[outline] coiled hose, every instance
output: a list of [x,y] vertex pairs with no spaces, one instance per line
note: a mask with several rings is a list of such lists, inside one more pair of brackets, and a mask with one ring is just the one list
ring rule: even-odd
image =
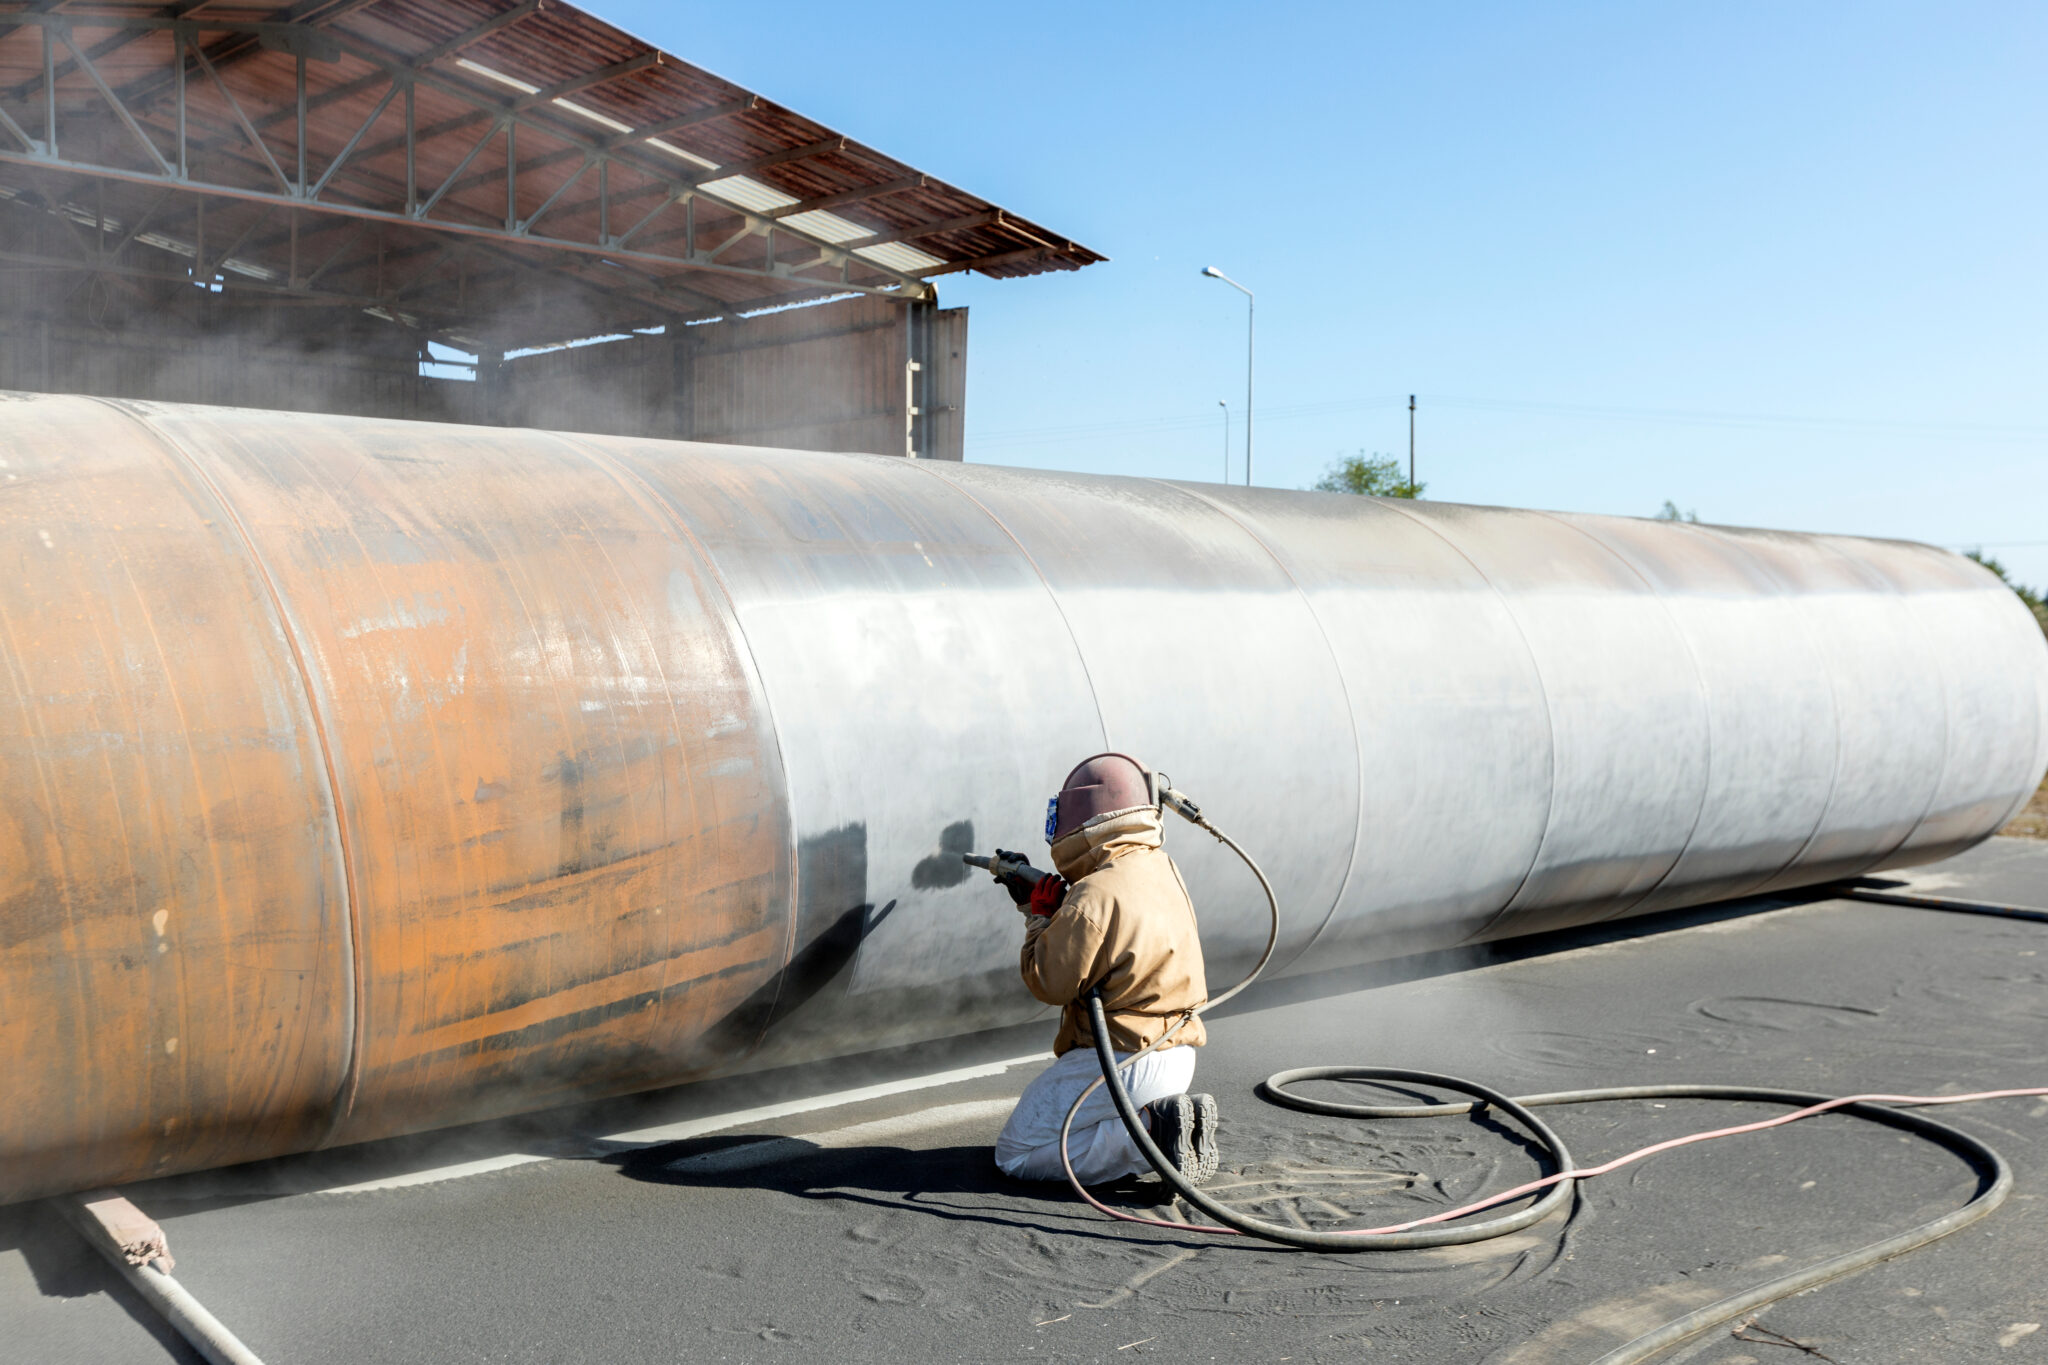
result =
[[[1227,1207],[1193,1185],[1154,1142],[1119,1073],[1169,1041],[1188,1020],[1235,996],[1256,980],[1273,954],[1279,920],[1277,895],[1255,860],[1177,792],[1169,792],[1164,803],[1232,849],[1252,871],[1268,901],[1272,922],[1265,951],[1243,981],[1177,1020],[1160,1038],[1119,1063],[1113,1053],[1099,987],[1085,996],[1102,1077],[1074,1100],[1061,1129],[1061,1155],[1070,1183],[1083,1200],[1112,1218],[1176,1231],[1250,1236],[1305,1249],[1333,1252],[1404,1250],[1473,1243],[1512,1233],[1547,1218],[1572,1197],[1576,1183],[1677,1146],[1769,1128],[1835,1109],[1930,1140],[1962,1157],[1983,1179],[1976,1194],[1962,1206],[1915,1228],[1780,1276],[1681,1316],[1599,1357],[1593,1365],[1633,1365],[1748,1311],[1920,1247],[1983,1218],[2003,1203],[2013,1188],[2010,1167],[1992,1147],[1960,1130],[1897,1106],[1961,1103],[1994,1098],[2048,1095],[2048,1088],[2015,1089],[1954,1096],[1861,1095],[1838,1097],[1771,1088],[1716,1085],[1669,1085],[1597,1088],[1510,1097],[1463,1078],[1410,1069],[1352,1066],[1298,1068],[1275,1073],[1259,1085],[1262,1099],[1303,1112],[1366,1119],[1433,1117],[1491,1109],[1511,1119],[1535,1138],[1553,1169],[1540,1179],[1439,1214],[1379,1228],[1316,1231],[1264,1222]],[[1764,1121],[1698,1133],[1648,1146],[1595,1167],[1578,1168],[1562,1140],[1530,1110],[1546,1106],[1610,1101],[1677,1098],[1792,1104],[1795,1111]],[[1076,1177],[1066,1151],[1074,1117],[1097,1086],[1105,1084],[1128,1134],[1154,1170],[1184,1201],[1216,1220],[1214,1225],[1147,1218],[1109,1208],[1089,1194]],[[1366,1105],[1310,1098],[1289,1087],[1315,1080],[1389,1083],[1450,1091],[1471,1098],[1453,1103],[1394,1106]],[[1452,1221],[1542,1191],[1526,1208],[1476,1222]]]

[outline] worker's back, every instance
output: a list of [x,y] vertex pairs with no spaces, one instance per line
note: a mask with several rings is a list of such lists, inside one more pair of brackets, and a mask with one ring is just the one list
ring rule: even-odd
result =
[[[1162,847],[1159,812],[1149,807],[1112,817],[1077,833],[1055,850],[1063,872],[1077,872],[1056,914],[1034,919],[1027,932],[1020,963],[1025,983],[1037,999],[1064,1007],[1054,1051],[1059,1054],[1093,1041],[1087,1011],[1078,998],[1091,986],[1100,987],[1115,1051],[1132,1052],[1158,1038],[1176,1019],[1207,999],[1206,979],[1195,914],[1180,874]],[[1201,1045],[1206,1037],[1201,1021],[1193,1017],[1174,1033],[1166,1046]]]

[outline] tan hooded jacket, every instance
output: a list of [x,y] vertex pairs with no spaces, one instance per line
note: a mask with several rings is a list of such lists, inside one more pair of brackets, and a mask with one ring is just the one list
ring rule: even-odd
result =
[[[1077,1046],[1094,1046],[1088,1010],[1081,998],[1090,986],[1100,985],[1114,1050],[1134,1052],[1160,1036],[1181,1014],[1207,1000],[1205,969],[1192,904],[1178,871],[1164,850],[1161,817],[1155,809],[1145,807],[1102,817],[1055,843],[1051,851],[1056,868],[1071,884],[1054,916],[1031,916],[1020,956],[1025,986],[1038,1000],[1065,1008],[1053,1051],[1062,1055]],[[1165,1046],[1201,1046],[1207,1039],[1201,1019],[1193,1017]]]

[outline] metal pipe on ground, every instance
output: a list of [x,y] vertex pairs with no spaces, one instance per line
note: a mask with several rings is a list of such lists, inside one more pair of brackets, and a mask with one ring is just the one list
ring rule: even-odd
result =
[[58,1211],[96,1252],[211,1365],[262,1365],[262,1361],[220,1322],[169,1273],[173,1265],[160,1229],[129,1201],[109,1190],[94,1194],[53,1200]]
[[1838,894],[1844,898],[1909,907],[2048,922],[2048,909],[1992,903],[1918,894],[1908,891],[1888,889],[1885,885],[1860,885],[1852,883],[1841,888]]
[[[1992,834],[2048,768],[2048,652],[2031,618],[1988,572],[1940,549],[1895,542],[803,452],[24,394],[0,403],[0,1075],[0,1201],[82,1189],[1028,1021],[1039,1009],[1015,983],[1015,927],[959,855],[1016,838],[1076,756],[1119,748],[1165,769],[1271,868],[1287,910],[1274,971],[1298,972],[1848,877],[1948,856]],[[1265,943],[1264,898],[1224,849],[1178,841],[1216,980],[1233,979]]]

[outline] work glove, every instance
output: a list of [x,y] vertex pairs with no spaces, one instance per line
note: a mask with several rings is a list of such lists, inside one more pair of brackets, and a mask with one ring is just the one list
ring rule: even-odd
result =
[[1048,874],[1038,882],[1032,890],[1029,900],[1028,913],[1035,916],[1052,916],[1061,906],[1068,883],[1058,875]]
[[[1015,904],[1022,909],[1032,900],[1036,884],[1020,874],[1013,873],[998,879],[1011,896]],[[1028,865],[1029,860],[1025,855],[998,848],[995,855],[1000,859]]]

